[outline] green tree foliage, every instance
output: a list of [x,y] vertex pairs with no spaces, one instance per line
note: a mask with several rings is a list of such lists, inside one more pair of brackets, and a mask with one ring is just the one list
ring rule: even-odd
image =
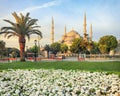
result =
[[0,49],[5,49],[5,42],[1,40],[0,41]]
[[61,44],[57,42],[53,43],[52,43],[50,47],[51,47],[51,50],[53,54],[58,54],[56,53],[60,51],[60,46]]
[[72,45],[70,47],[70,51],[73,53],[77,53],[82,51],[84,47],[83,40],[82,38],[75,38],[73,41]]
[[86,50],[87,49],[91,54],[91,50],[93,49],[93,42],[87,42]]
[[51,48],[50,49],[50,45],[46,44],[44,47],[44,48],[47,52],[47,58],[49,58],[49,52]]
[[60,50],[62,53],[66,53],[68,50],[68,46],[65,44],[61,44],[60,49]]
[[108,53],[112,50],[113,50],[117,47],[118,43],[116,37],[115,37],[111,35],[108,35],[101,37],[99,41],[99,48],[102,54],[103,53]]
[[6,48],[6,51],[10,58],[11,57],[19,57],[20,55],[20,51],[16,48]]
[[38,53],[38,46],[34,46],[30,48],[29,47],[28,52],[36,53],[34,52]]
[[107,45],[99,45],[100,52],[104,54],[104,53],[108,53]]
[[93,46],[93,47],[91,51],[91,54],[99,54],[100,52],[99,48],[98,47],[98,43],[94,41],[92,42]]
[[5,51],[5,42],[1,40],[0,43],[0,56],[2,57]]
[[32,34],[36,34],[41,37],[42,37],[42,34],[40,30],[38,30],[38,27],[41,27],[36,25],[36,24],[38,20],[36,19],[32,19],[29,15],[29,13],[27,13],[24,17],[24,15],[20,13],[20,16],[17,15],[15,11],[13,14],[12,12],[13,17],[15,18],[16,22],[13,22],[9,20],[4,19],[6,20],[3,20],[11,25],[12,26],[2,27],[1,30],[0,34],[5,34],[5,37],[9,38],[12,37],[17,36],[18,38],[20,49],[20,59],[21,61],[25,61],[25,48],[26,40],[25,36],[26,37],[29,39],[30,39],[30,35]]

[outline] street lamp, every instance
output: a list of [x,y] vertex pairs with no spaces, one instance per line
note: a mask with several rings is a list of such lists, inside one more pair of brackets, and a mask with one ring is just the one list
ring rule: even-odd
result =
[[38,40],[34,40],[35,46],[35,62],[36,60],[37,55],[36,57],[36,52],[37,50],[36,49],[37,45],[36,47],[37,41]]

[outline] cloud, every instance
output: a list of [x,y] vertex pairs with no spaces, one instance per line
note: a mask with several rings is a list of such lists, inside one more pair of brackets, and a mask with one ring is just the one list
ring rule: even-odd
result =
[[[17,12],[18,13],[25,13],[29,12],[40,9],[45,8],[46,8],[60,4],[62,0],[53,0],[55,1],[48,2],[43,4],[39,6],[37,6],[29,7],[21,11]],[[2,17],[0,17],[0,22],[3,22],[1,23],[0,24],[0,26],[6,25],[6,23],[2,21],[4,20],[2,19],[8,18],[10,20],[15,20],[11,17],[13,16],[9,14],[6,14]]]
[[23,13],[29,12],[40,9],[49,7],[57,5],[62,1],[60,0],[53,0],[55,1],[48,2],[43,4],[39,6],[35,6],[24,9],[26,10],[20,11]]

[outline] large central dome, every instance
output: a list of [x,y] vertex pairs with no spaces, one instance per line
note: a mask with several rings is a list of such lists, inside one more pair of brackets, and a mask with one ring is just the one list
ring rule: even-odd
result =
[[74,39],[76,38],[80,38],[80,36],[78,32],[74,30],[71,30],[71,31],[62,36],[62,43],[66,44],[69,48],[71,46]]
[[78,34],[79,33],[74,30],[71,30],[71,31],[67,33],[68,38],[69,36],[72,37],[80,37],[80,35]]

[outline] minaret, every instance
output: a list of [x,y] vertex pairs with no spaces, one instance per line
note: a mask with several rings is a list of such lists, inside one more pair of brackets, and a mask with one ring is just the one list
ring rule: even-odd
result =
[[92,41],[92,23],[90,26],[90,41]]
[[52,16],[52,20],[51,33],[51,37],[52,35],[51,40],[51,44],[54,43],[54,20]]
[[65,30],[64,28],[65,36],[67,35],[66,28],[66,24],[65,26]]
[[87,27],[86,20],[86,12],[84,15],[84,25],[83,23],[84,29],[83,28],[84,36],[84,40],[87,40],[87,34],[86,25]]

